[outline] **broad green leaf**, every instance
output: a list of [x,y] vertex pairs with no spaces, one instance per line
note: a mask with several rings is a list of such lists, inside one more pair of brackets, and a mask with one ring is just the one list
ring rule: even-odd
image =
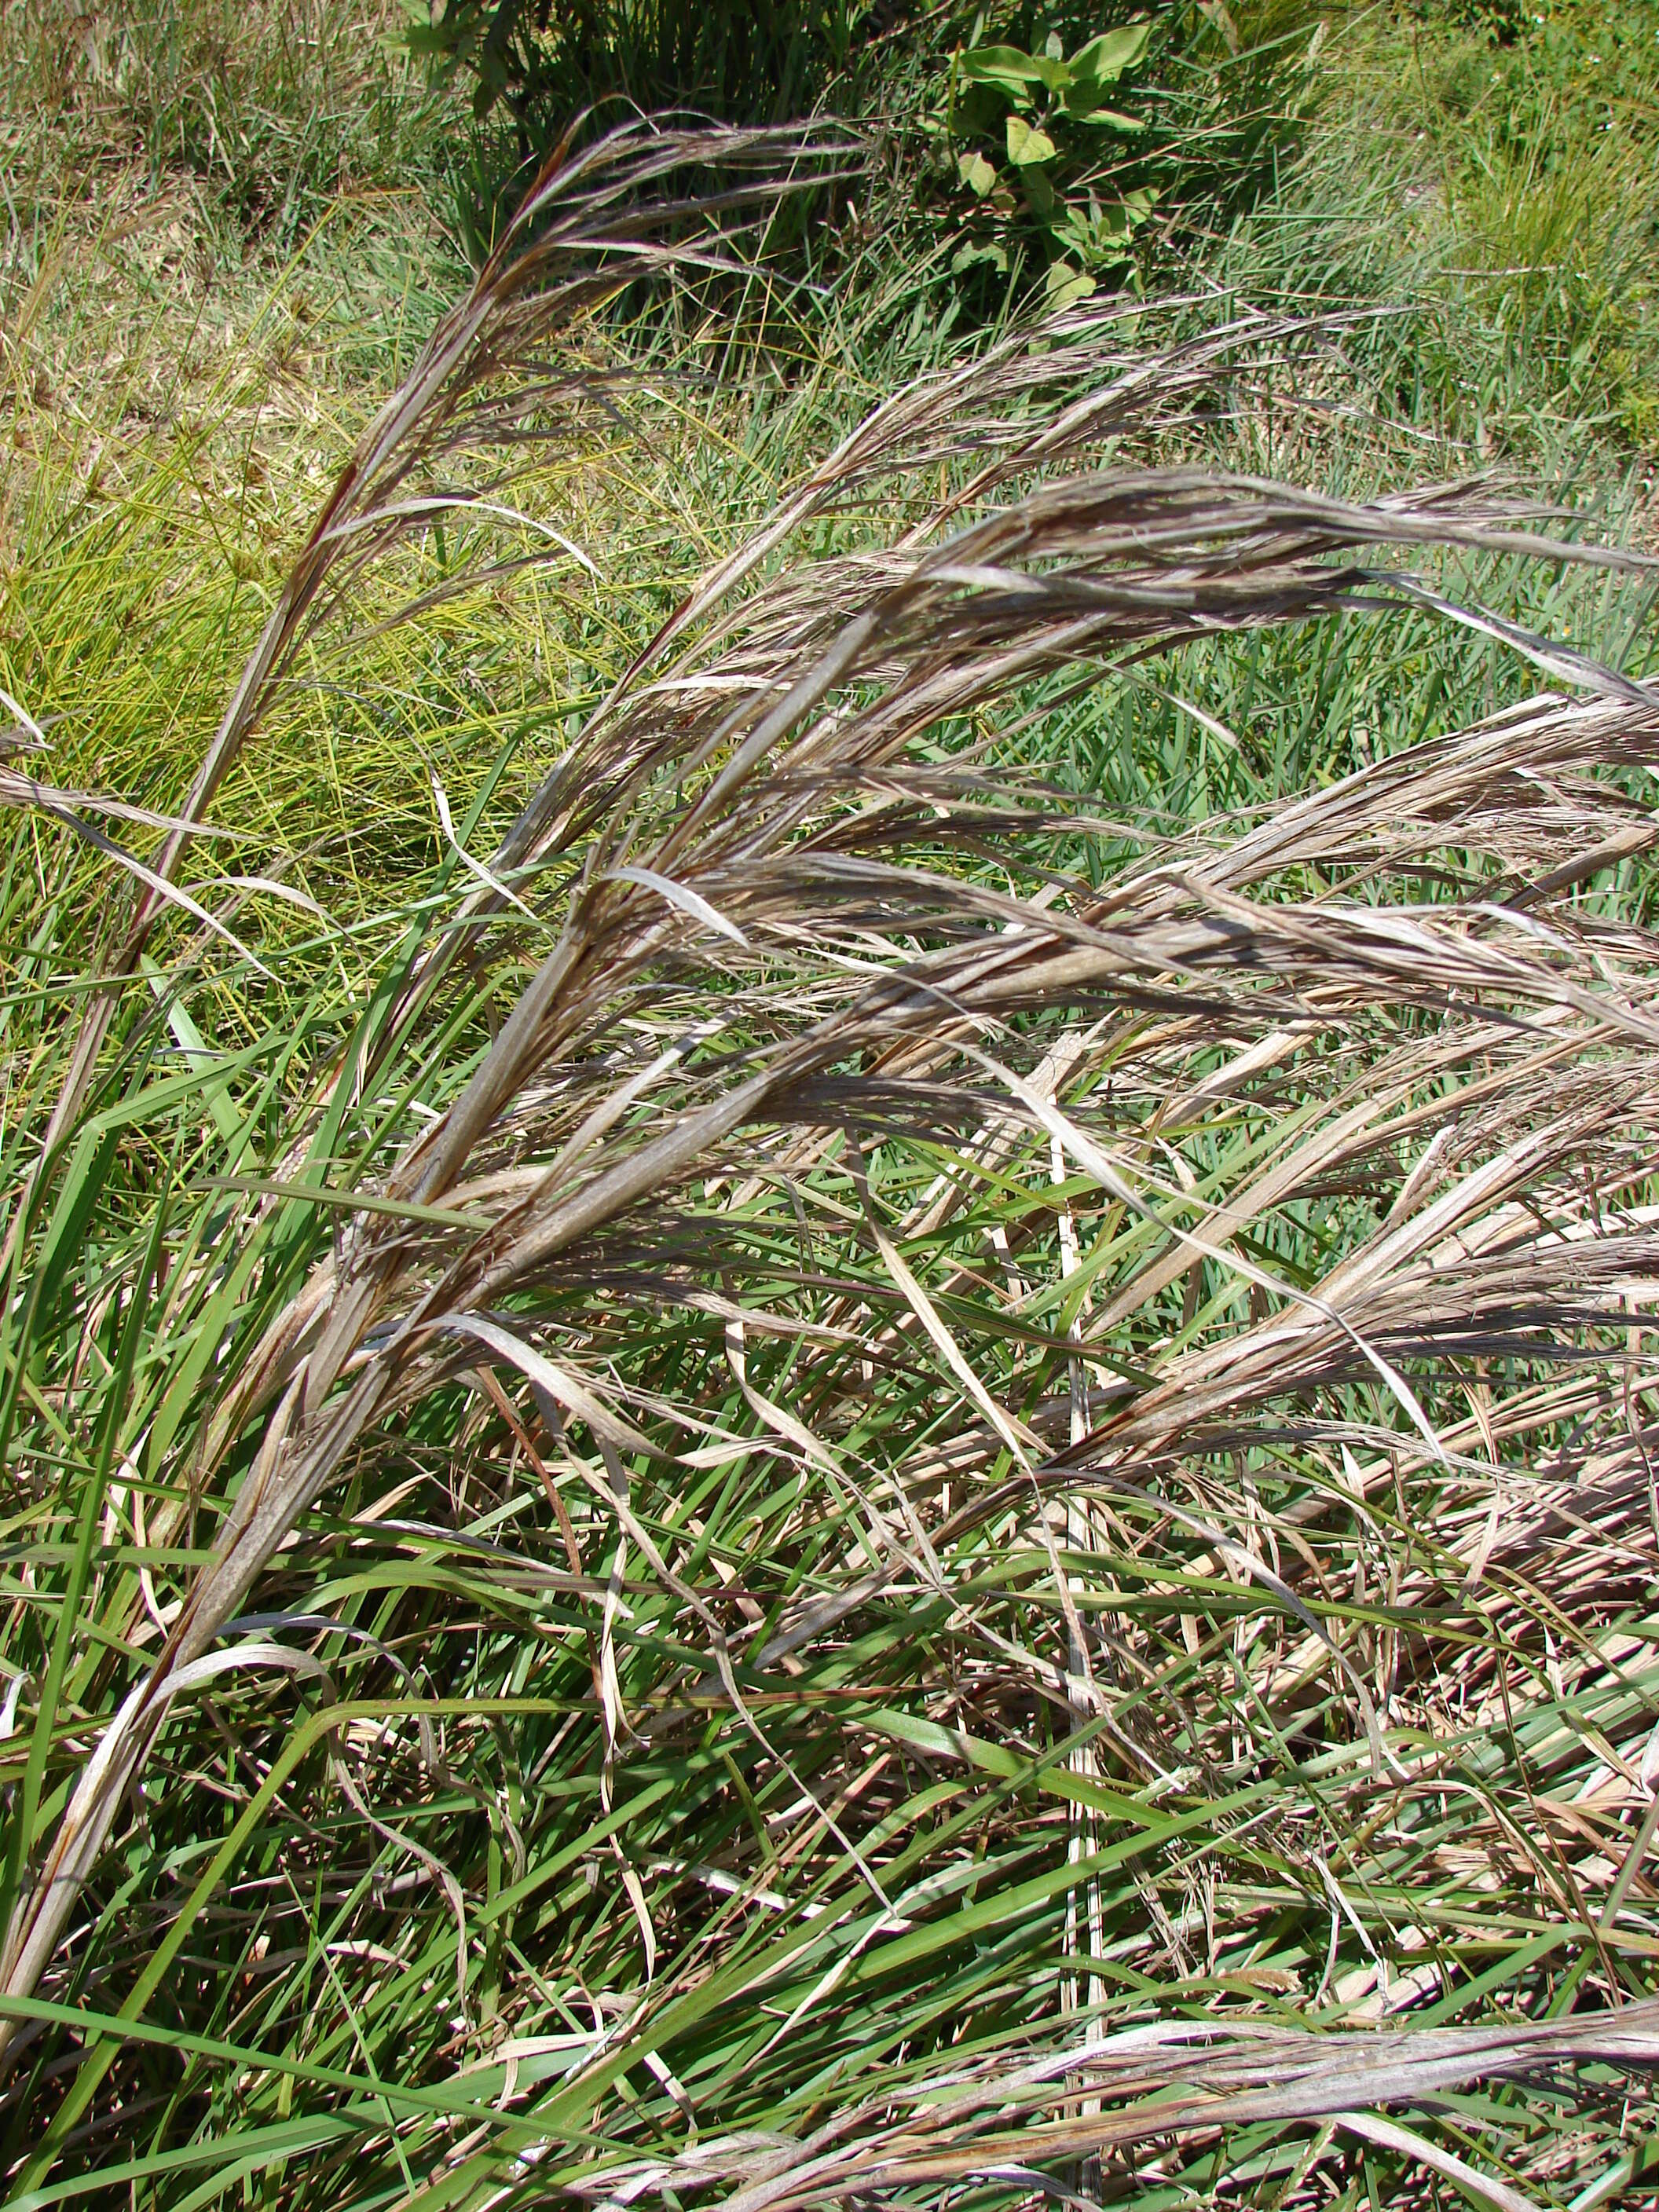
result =
[[1048,173],[1042,166],[1034,163],[1022,167],[1018,173],[1022,190],[1028,206],[1040,222],[1048,225],[1054,221],[1060,204]]
[[1046,273],[1045,291],[1047,304],[1056,310],[1066,307],[1092,295],[1097,288],[1095,278],[1062,259],[1051,264]]
[[1101,34],[1084,46],[1073,58],[1070,67],[1074,82],[1089,81],[1099,85],[1115,82],[1126,70],[1136,65],[1144,55],[1150,34],[1150,23],[1143,22]]
[[952,258],[951,266],[953,274],[962,275],[970,267],[983,264],[994,267],[1000,274],[1006,275],[1010,267],[1006,249],[997,244],[970,241],[959,247]]
[[1025,96],[1030,86],[1046,82],[1044,67],[1036,58],[1013,46],[994,46],[974,50],[961,56],[960,74],[967,82],[988,85],[1016,97]]
[[997,179],[998,171],[982,153],[959,155],[957,164],[960,180],[982,199],[993,188]]
[[1021,167],[1054,159],[1056,152],[1054,143],[1042,130],[1027,124],[1018,116],[1009,116],[1006,125],[1006,145],[1010,161]]

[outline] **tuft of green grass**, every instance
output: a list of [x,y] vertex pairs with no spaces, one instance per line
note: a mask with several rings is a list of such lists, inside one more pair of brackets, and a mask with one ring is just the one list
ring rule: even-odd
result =
[[[674,165],[708,156],[638,131],[557,174],[356,443],[269,605],[244,609],[245,677],[200,683],[213,770],[156,747],[143,800],[234,837],[108,823],[241,942],[126,880],[73,823],[58,725],[4,764],[64,787],[55,814],[19,787],[9,854],[3,1436],[9,1474],[5,2169],[14,2201],[351,2205],[568,2202],[1106,2201],[1602,2202],[1634,2174],[1622,2100],[1658,2053],[1652,1923],[1654,1052],[1652,573],[1538,532],[1581,526],[1463,493],[1362,487],[1395,465],[1348,412],[1343,496],[1243,474],[1294,396],[1356,392],[1334,333],[1254,317],[1195,337],[1180,311],[1072,318],[863,394],[825,369],[790,388],[753,354],[725,386],[580,311],[619,281],[605,248],[680,234]],[[46,649],[119,568],[37,597],[37,647],[67,716],[74,656]],[[125,663],[108,646],[75,757],[90,765]],[[177,662],[213,635],[206,562]],[[1296,409],[1278,463],[1321,450]],[[310,763],[343,762],[342,818]]]
[[[0,902],[0,1425],[8,2033],[0,2162],[19,2204],[1036,2203],[1589,2206],[1640,2200],[1652,2177],[1631,2117],[1654,2059],[1656,1617],[1652,578],[1525,539],[1644,541],[1651,507],[1594,349],[1571,386],[1558,299],[1402,226],[1396,186],[1415,112],[1386,37],[1443,57],[1457,41],[1372,19],[1321,44],[1306,159],[1197,266],[1203,295],[952,344],[948,271],[845,215],[849,277],[835,293],[756,287],[736,325],[656,295],[634,321],[524,303],[534,343],[496,307],[384,458],[371,427],[468,283],[418,191],[336,199],[287,262],[174,167],[152,201],[183,240],[156,262],[45,196],[12,241],[0,683],[9,695]],[[351,457],[379,451],[356,522],[386,526],[326,622],[301,614],[173,878],[242,950],[165,898],[130,959],[143,884],[90,830],[155,872],[216,730]],[[1571,509],[1409,488],[1470,471],[1488,451]],[[1354,151],[1337,106],[1350,85],[1401,117]],[[554,274],[592,275],[584,213]],[[1235,60],[1213,23],[1191,51],[1219,74]],[[1647,185],[1611,166],[1613,217]]]
[[1659,196],[1655,155],[1656,92],[1659,92],[1659,11],[1647,0],[1612,9],[1594,0],[1551,0],[1510,44],[1441,15],[1366,7],[1322,22],[1311,64],[1304,148],[1279,185],[1210,245],[1202,275],[1252,298],[1364,307],[1386,315],[1373,370],[1385,412],[1465,442],[1478,465],[1508,461],[1533,471],[1609,447],[1645,456],[1653,449]]
[[163,0],[151,8],[83,7],[62,0],[9,0],[0,33],[0,88],[4,89],[9,213],[13,222],[55,219],[65,205],[94,196],[107,220],[110,195],[154,199],[165,185],[183,189],[214,214],[226,235],[287,253],[337,198],[406,188],[433,175],[437,105],[399,52],[394,10],[369,0],[343,8],[312,0]]

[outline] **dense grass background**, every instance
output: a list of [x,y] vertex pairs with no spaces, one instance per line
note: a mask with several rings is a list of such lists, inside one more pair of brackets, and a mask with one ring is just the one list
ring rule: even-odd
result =
[[[433,90],[375,10],[10,7],[3,18],[5,458],[0,479],[1,772],[77,794],[77,828],[7,782],[1,1148],[6,1902],[20,1917],[100,1740],[198,1610],[271,1431],[295,1302],[378,1299],[352,1374],[387,1373],[387,1393],[237,1592],[117,1803],[56,1941],[21,1988],[13,1947],[3,2151],[11,2201],[169,2206],[592,2201],[1592,2205],[1650,2201],[1656,1790],[1651,705],[1603,687],[1489,726],[1566,679],[1418,602],[1322,611],[1277,538],[1282,604],[1190,636],[1192,577],[1250,565],[1172,521],[1176,568],[1143,570],[1096,510],[1063,538],[1042,496],[1106,463],[1261,476],[1352,503],[1484,471],[1494,489],[1565,510],[1548,526],[1648,549],[1658,356],[1653,9],[1169,10],[1146,112],[1161,217],[1113,323],[1030,337],[1018,296],[950,274],[948,203],[893,102],[875,171],[830,201],[806,266],[642,295],[538,332],[507,516],[467,508],[398,530],[333,618],[303,635],[187,848],[179,885],[112,1000],[143,887],[86,828],[150,866],[340,469],[473,275],[500,148],[472,137],[465,100]],[[529,1172],[628,1164],[756,1070],[787,1062],[815,1023],[837,1047],[582,1243],[484,1300],[495,1341],[434,1338],[395,1369],[397,1326],[441,1293],[460,1309]],[[723,705],[812,665],[843,618],[908,581],[915,547],[1022,500],[1034,536],[980,585],[884,630],[838,696],[842,721],[781,736],[723,816]],[[1492,543],[1424,545],[1416,572],[1461,605],[1641,679],[1654,652],[1651,584]],[[553,945],[580,925],[585,981],[559,1003],[475,1158],[420,1182],[422,1133],[453,1125]],[[1042,977],[1008,1003],[971,997],[1009,927],[1114,932],[1125,965],[1082,982]],[[1056,647],[1060,577],[1170,594],[1144,659],[1109,625]],[[606,706],[659,627],[738,548],[753,569]],[[74,1118],[42,1152],[89,1012],[114,1007]],[[881,978],[922,976],[935,996],[902,1038],[867,1012]],[[1341,1291],[1400,1389],[1303,1302]],[[475,491],[499,465],[474,436],[427,478]],[[1042,437],[1078,397],[1127,383],[1107,418]],[[891,394],[859,465],[826,459]],[[993,643],[1014,634],[1037,656],[991,680]]]

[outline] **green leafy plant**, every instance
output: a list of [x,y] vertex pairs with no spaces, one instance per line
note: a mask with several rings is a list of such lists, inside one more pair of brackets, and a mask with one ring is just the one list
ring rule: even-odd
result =
[[1045,264],[1047,290],[1057,305],[1089,295],[1101,274],[1129,260],[1133,236],[1150,215],[1157,195],[1149,188],[1113,191],[1109,181],[1112,156],[1125,137],[1141,133],[1145,122],[1114,104],[1117,84],[1145,56],[1151,26],[1141,22],[1096,35],[1067,57],[1058,33],[1049,32],[1039,52],[1000,43],[970,46],[952,58],[945,113],[939,126],[953,151],[955,179],[969,198],[963,237],[952,261],[958,272],[983,262],[1008,275],[1034,246]]

